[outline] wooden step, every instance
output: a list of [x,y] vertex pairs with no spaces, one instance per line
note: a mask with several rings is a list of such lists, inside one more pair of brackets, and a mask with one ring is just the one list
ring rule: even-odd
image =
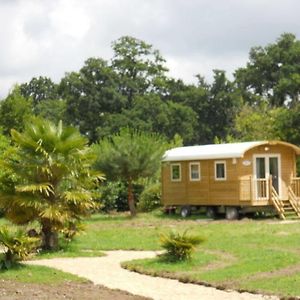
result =
[[283,220],[287,218],[290,219],[295,219],[300,218],[300,209],[298,201],[291,188],[290,186],[289,189],[289,199],[281,200],[277,192],[272,185],[271,190],[271,198],[272,202],[280,217]]
[[284,207],[284,211],[286,212],[290,212],[289,211],[296,213],[295,212],[292,206],[288,206],[290,207]]

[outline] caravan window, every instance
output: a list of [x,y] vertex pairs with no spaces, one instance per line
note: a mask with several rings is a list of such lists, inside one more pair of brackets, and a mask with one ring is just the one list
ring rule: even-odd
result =
[[215,164],[215,180],[226,180],[226,162],[224,161],[216,161]]
[[195,162],[191,163],[190,162],[189,167],[190,181],[199,181],[200,179],[200,163],[193,163]]
[[179,164],[171,164],[171,181],[181,181],[181,165]]

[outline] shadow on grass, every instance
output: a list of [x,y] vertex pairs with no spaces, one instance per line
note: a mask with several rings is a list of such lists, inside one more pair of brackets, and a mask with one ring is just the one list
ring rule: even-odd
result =
[[0,270],[0,274],[3,273],[10,271],[17,271],[21,270],[26,269],[27,266],[19,262],[16,262],[12,264],[7,268],[1,268]]
[[60,240],[59,243],[59,248],[55,250],[42,250],[37,253],[35,257],[35,259],[45,259],[61,257],[97,257],[106,255],[101,250],[97,250],[89,249],[87,244],[87,248],[83,248],[79,246],[76,242],[76,237],[74,240],[70,241]]
[[205,214],[197,212],[192,212],[192,214],[191,215],[184,218],[178,213],[172,214],[166,213],[162,211],[155,211],[153,214],[156,218],[164,220],[176,220],[180,221],[191,220],[197,221],[198,220],[206,220],[208,221],[213,219],[207,218]]
[[125,221],[130,220],[133,218],[127,213],[121,212],[117,213],[113,212],[115,213],[97,213],[93,215],[89,218],[85,220],[85,223],[90,224],[88,223],[93,223],[101,221],[101,222],[120,221]]

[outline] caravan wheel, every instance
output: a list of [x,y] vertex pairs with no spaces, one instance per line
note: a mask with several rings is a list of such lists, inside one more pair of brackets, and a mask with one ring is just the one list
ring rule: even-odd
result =
[[184,206],[182,207],[181,208],[180,213],[181,217],[185,218],[189,216],[191,213],[191,208],[188,206]]
[[226,219],[229,220],[237,220],[239,216],[239,212],[237,207],[227,207],[226,210]]
[[206,215],[208,218],[215,219],[217,214],[216,209],[216,207],[207,207],[206,211]]

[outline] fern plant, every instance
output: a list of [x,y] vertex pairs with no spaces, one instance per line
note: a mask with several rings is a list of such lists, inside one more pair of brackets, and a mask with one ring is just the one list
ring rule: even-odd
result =
[[0,262],[0,269],[7,269],[14,265],[17,262],[26,259],[38,246],[40,242],[38,238],[33,237],[29,237],[26,232],[22,229],[9,228],[6,226],[2,226],[0,229],[0,244],[4,249],[3,258]]
[[196,246],[205,241],[204,239],[198,236],[194,235],[189,235],[186,230],[182,233],[172,231],[167,234],[160,234],[160,244],[166,251],[161,257],[162,259],[173,262],[186,260],[191,259],[192,255],[196,248]]

